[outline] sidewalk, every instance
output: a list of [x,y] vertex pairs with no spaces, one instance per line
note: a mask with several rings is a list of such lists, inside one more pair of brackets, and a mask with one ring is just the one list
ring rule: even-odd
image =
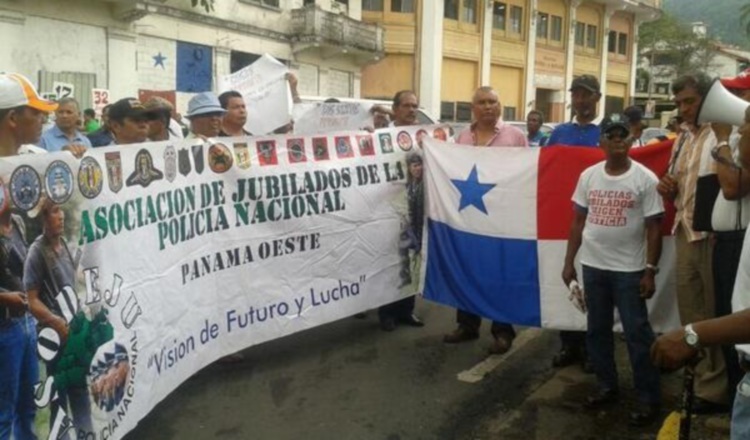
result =
[[[635,402],[635,398],[625,344],[616,337],[617,348],[616,352],[621,388],[621,397],[618,403],[604,410],[587,410],[582,404],[588,394],[595,390],[596,384],[594,375],[585,374],[577,365],[560,370],[535,390],[522,405],[512,410],[502,412],[493,420],[486,423],[473,439],[478,440],[500,439],[505,440],[550,440],[554,439],[595,440],[656,439],[663,420],[673,411],[677,410],[682,386],[682,372],[662,375],[662,388],[664,395],[663,415],[662,420],[649,427],[639,428],[629,427],[627,423],[630,406]],[[728,431],[711,427],[722,424],[719,416],[696,416],[692,422],[691,439],[704,440],[723,440],[729,438]],[[724,425],[728,425],[728,416],[724,416]]]

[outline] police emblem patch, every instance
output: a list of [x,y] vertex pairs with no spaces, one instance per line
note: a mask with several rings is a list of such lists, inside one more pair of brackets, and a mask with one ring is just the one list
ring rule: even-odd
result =
[[323,137],[317,137],[312,139],[313,145],[313,149],[314,157],[316,161],[329,160],[329,154],[328,147],[327,138]]
[[413,141],[409,133],[405,131],[400,131],[397,136],[397,142],[399,147],[404,151],[408,151],[412,149],[413,145]]
[[335,146],[338,158],[348,158],[353,157],[353,151],[351,145],[351,139],[347,136],[340,137],[335,137]]
[[99,164],[93,157],[87,156],[82,159],[79,167],[78,176],[78,183],[79,189],[83,196],[90,199],[97,197],[102,190],[103,182],[102,170]]
[[178,152],[178,168],[181,175],[186,176],[190,173],[192,169],[190,160],[190,156],[189,152],[187,148],[181,148]]
[[360,155],[363,156],[371,156],[375,154],[373,146],[372,137],[369,135],[363,135],[361,136],[356,136],[357,142],[359,147]]
[[260,165],[276,165],[278,162],[276,151],[275,141],[271,140],[265,141],[257,141],[257,147],[258,157]]
[[139,185],[143,187],[149,186],[151,182],[162,179],[164,176],[162,172],[154,167],[153,159],[149,151],[144,148],[137,153],[135,159],[135,171],[126,179],[126,186],[132,186]]
[[233,159],[228,147],[221,143],[217,143],[210,146],[208,150],[208,156],[209,168],[215,173],[220,174],[225,172],[231,168],[233,164]]
[[287,146],[289,161],[291,163],[297,163],[306,162],[306,155],[304,147],[304,138],[296,138],[292,139],[287,139]]
[[379,136],[380,144],[382,153],[386,154],[388,153],[392,153],[394,150],[393,146],[392,137],[390,133],[380,133]]
[[105,164],[107,169],[108,185],[111,191],[115,193],[119,192],[122,188],[123,184],[122,169],[122,165],[120,152],[110,152],[105,154]]
[[235,160],[237,165],[240,169],[248,169],[251,165],[251,161],[250,154],[247,143],[244,142],[240,143],[234,143]]
[[165,148],[164,153],[164,174],[166,179],[170,182],[174,181],[176,177],[177,171],[177,163],[176,152],[174,147],[170,145]]
[[203,144],[199,145],[192,145],[191,149],[193,157],[194,168],[197,174],[201,174],[204,169]]
[[30,166],[26,165],[21,165],[13,171],[10,181],[10,191],[11,197],[15,206],[22,210],[27,211],[33,208],[38,203],[41,196],[41,181],[39,176],[35,170]]
[[73,176],[70,167],[64,162],[60,160],[51,162],[46,171],[44,179],[46,194],[51,200],[57,204],[63,204],[69,199],[73,191]]

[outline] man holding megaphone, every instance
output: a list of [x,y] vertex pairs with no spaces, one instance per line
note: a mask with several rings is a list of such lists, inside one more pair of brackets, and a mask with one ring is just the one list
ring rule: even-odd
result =
[[[733,134],[734,129],[732,123],[722,122],[710,122],[718,144],[712,149],[713,165],[721,190],[716,197],[711,219],[711,225],[714,232],[713,267],[714,284],[716,299],[716,317],[724,316],[732,313],[732,296],[746,229],[750,215],[750,172],[744,172],[737,163],[739,158],[739,134]],[[699,117],[707,121],[717,121],[736,119],[737,115],[730,112],[742,114],[739,108],[747,106],[750,99],[750,68],[735,77],[722,79],[713,85],[703,103]],[[743,374],[738,361],[738,355],[732,345],[724,345],[722,349],[726,365],[729,399],[730,403],[734,401],[737,386]],[[712,105],[719,105],[722,109],[710,110],[712,95],[714,100],[724,97]],[[732,106],[739,107],[732,111]],[[708,115],[711,110],[714,114]]]
[[[698,118],[711,85],[711,79],[703,73],[682,76],[672,83],[674,100],[684,121],[679,135],[675,141],[667,174],[662,177],[657,189],[662,196],[674,202],[676,212],[673,229],[676,245],[676,260],[675,264],[678,310],[683,325],[715,317],[715,302],[712,266],[712,244],[709,239],[710,221],[718,190],[718,183],[715,191],[705,191],[703,183],[710,180],[703,177],[710,174],[713,163],[710,152],[718,144],[710,124],[699,122]],[[703,359],[695,366],[695,400],[692,411],[697,414],[708,414],[728,411],[727,386],[724,359],[720,347],[711,347],[703,351]],[[705,199],[711,200],[709,206],[705,206]],[[709,226],[704,225],[707,218]]]

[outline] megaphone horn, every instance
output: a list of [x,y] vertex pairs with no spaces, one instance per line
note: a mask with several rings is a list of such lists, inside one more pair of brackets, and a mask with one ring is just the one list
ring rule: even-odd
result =
[[723,86],[717,77],[703,98],[701,105],[698,112],[697,123],[699,125],[705,123],[715,122],[731,124],[735,126],[739,126],[743,124],[745,119],[745,113],[750,103],[734,95]]

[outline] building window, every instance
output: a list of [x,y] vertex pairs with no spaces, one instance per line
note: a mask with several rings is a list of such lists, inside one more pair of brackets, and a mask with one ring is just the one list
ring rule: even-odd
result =
[[463,122],[470,122],[472,119],[472,104],[468,102],[456,102],[456,121]]
[[553,15],[551,17],[551,32],[549,38],[554,41],[561,42],[562,40],[562,17]]
[[392,0],[391,9],[392,12],[409,13],[414,13],[414,0]]
[[444,0],[444,18],[449,19],[458,20],[458,16],[459,0]]
[[463,20],[464,22],[476,24],[476,0],[463,0]]
[[494,2],[493,13],[493,28],[504,31],[506,27],[506,18],[507,4],[500,2]]
[[304,0],[304,1],[303,5],[306,6],[311,5],[315,5],[315,0]]
[[510,27],[511,32],[515,33],[520,34],[522,33],[523,13],[523,9],[518,6],[511,6],[510,13]]
[[537,38],[547,39],[548,32],[549,14],[545,13],[538,13],[537,20],[536,34]]
[[610,31],[608,35],[609,35],[608,46],[608,52],[610,53],[614,53],[616,52],[617,44],[617,32],[615,31]]
[[[362,5],[362,9],[368,11],[373,11],[382,12],[383,10],[383,0],[363,0]],[[395,0],[394,3],[395,5]]]
[[575,29],[575,45],[578,46],[584,46],[586,26],[585,23],[580,22],[576,22]]
[[598,31],[597,26],[593,25],[587,25],[586,30],[587,30],[586,37],[586,48],[596,49],[597,45]]
[[[241,0],[241,2],[248,3],[252,3],[259,4],[276,8],[280,7],[279,6],[279,0]],[[307,6],[309,4],[315,4],[314,0],[305,0],[303,5]]]
[[618,52],[619,54],[627,56],[628,50],[627,51],[628,41],[628,35],[624,33],[619,33],[618,48]]
[[440,118],[441,121],[453,121],[455,118],[455,102],[444,102],[446,101],[442,102],[441,101]]
[[503,109],[503,120],[506,121],[515,121],[516,119],[516,108],[514,107],[504,106]]

